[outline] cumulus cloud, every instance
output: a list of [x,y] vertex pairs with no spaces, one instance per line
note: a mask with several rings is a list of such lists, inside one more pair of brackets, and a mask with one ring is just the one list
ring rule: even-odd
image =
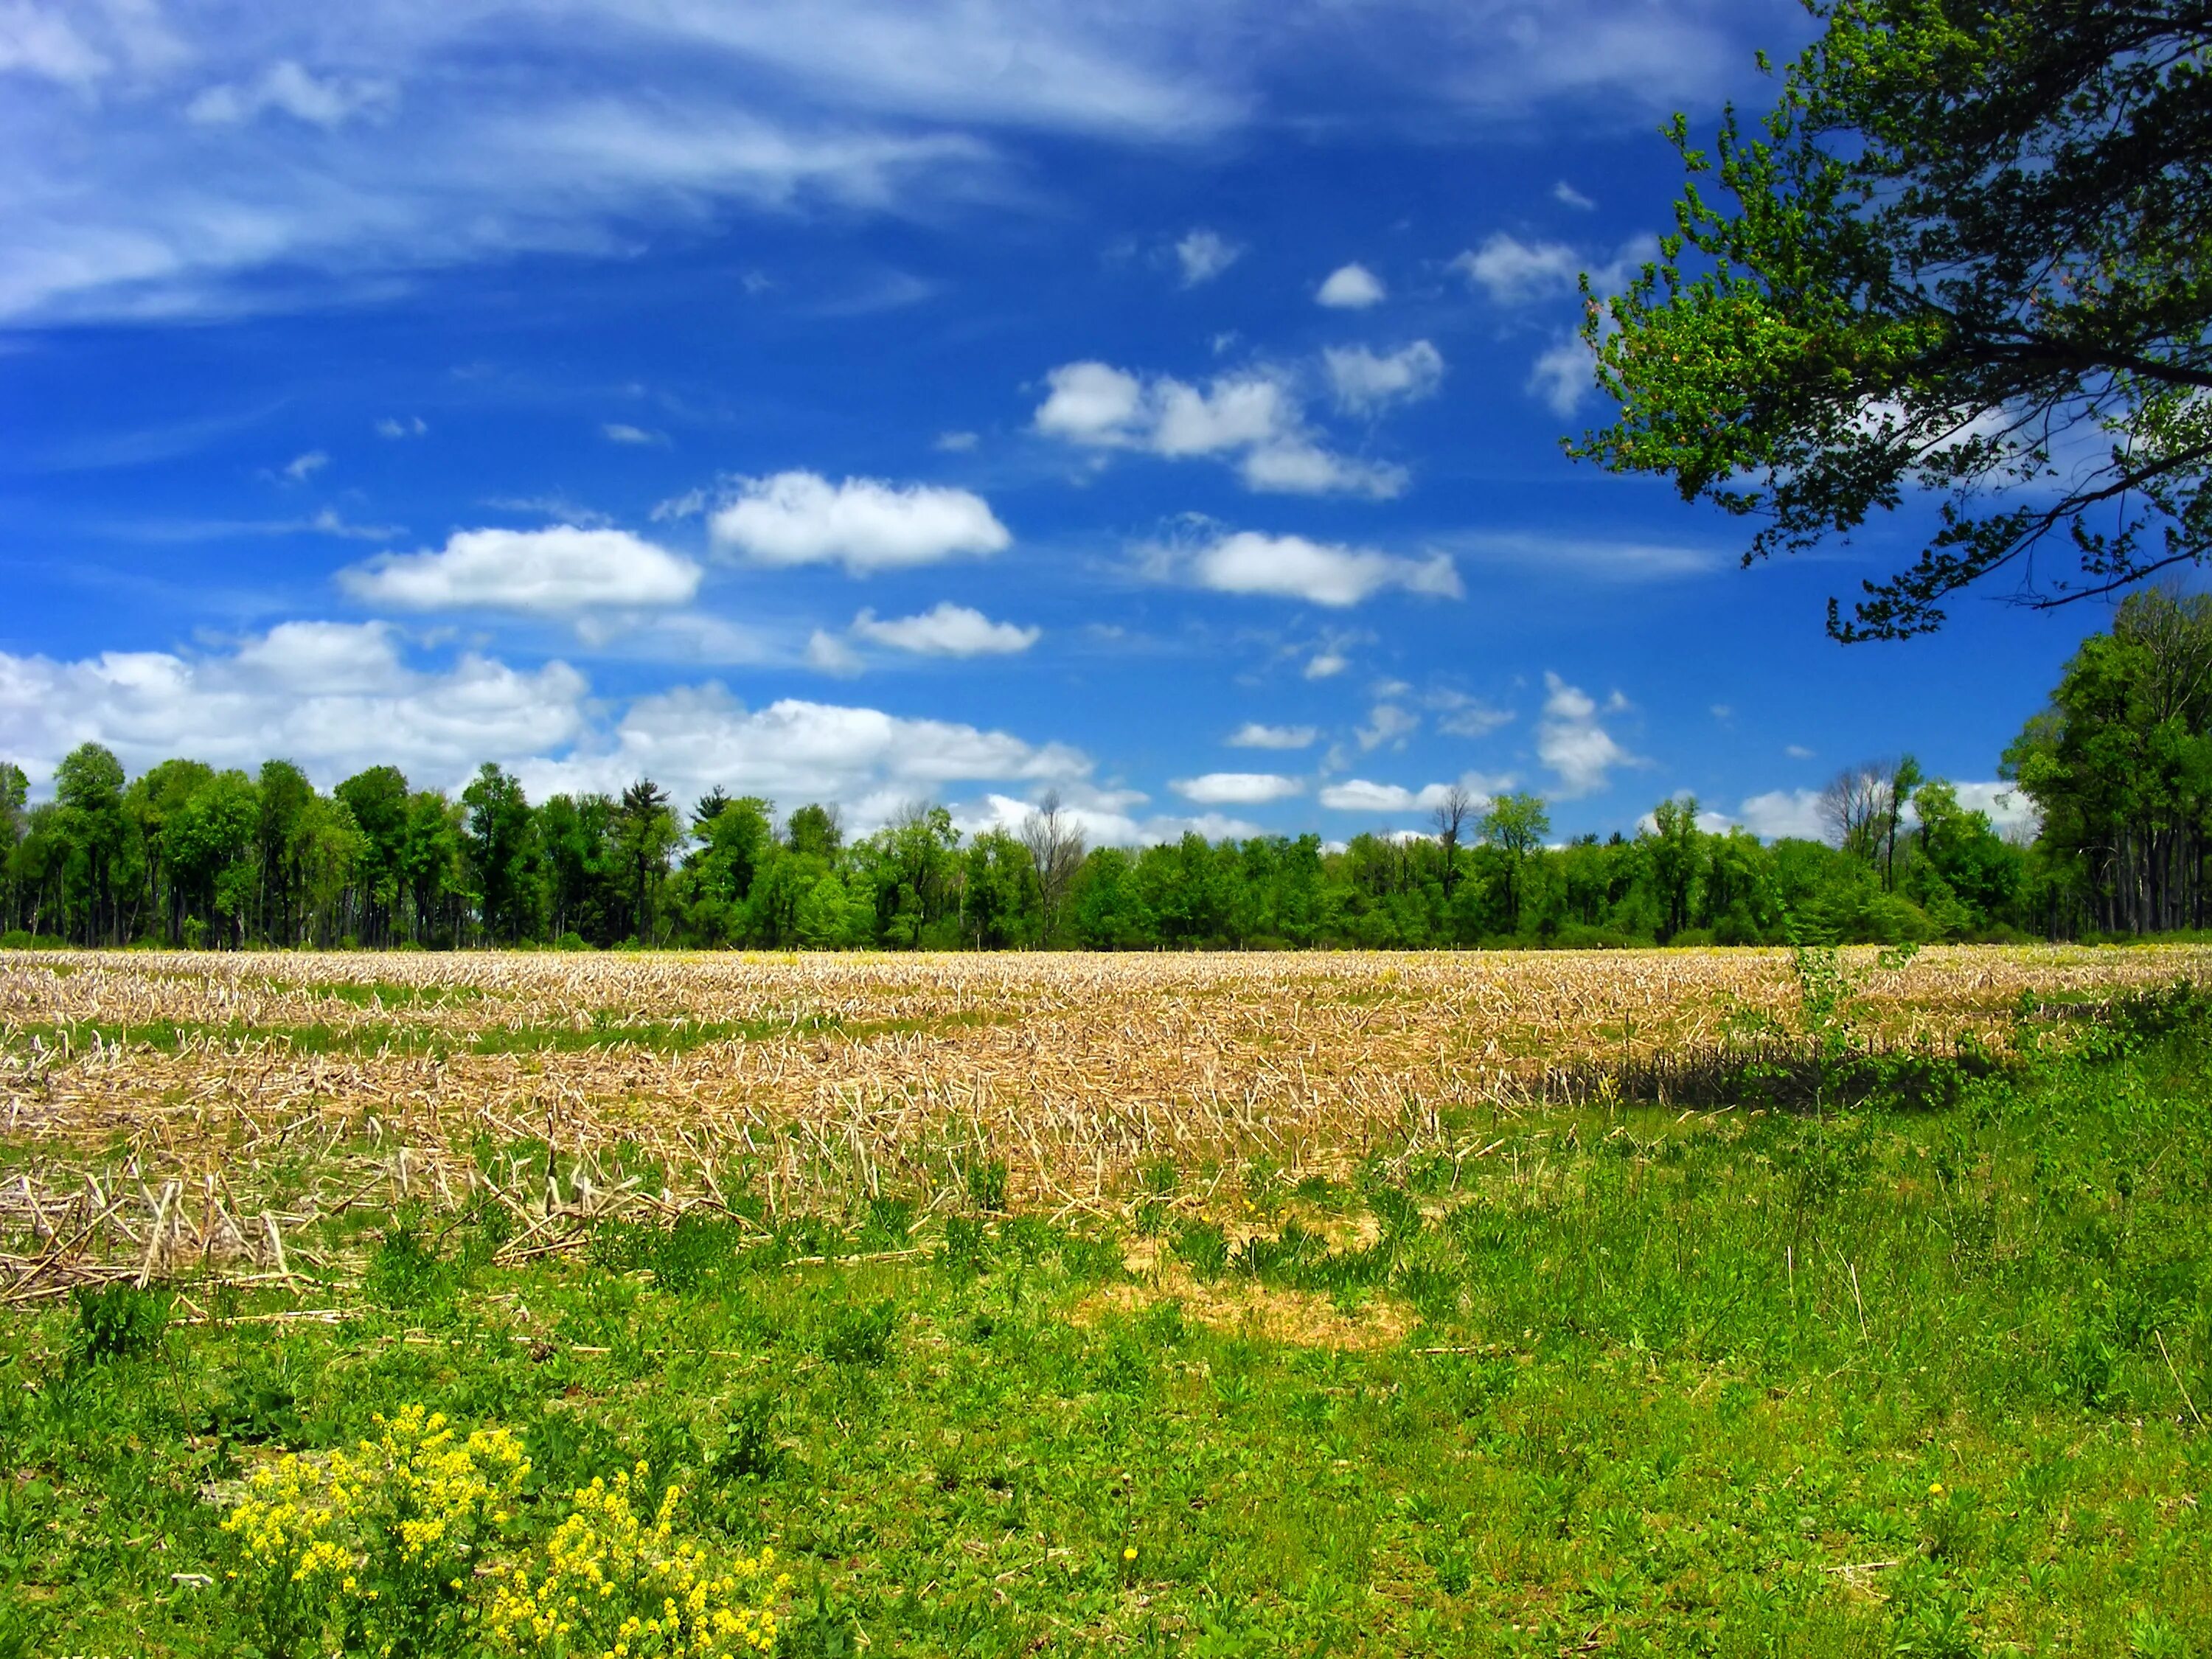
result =
[[1819,841],[1826,838],[1826,828],[1820,810],[1820,791],[1812,789],[1769,791],[1747,799],[1741,805],[1738,816],[1744,826],[1763,839],[1796,838]]
[[1280,775],[1261,773],[1218,772],[1171,781],[1170,787],[1186,799],[1200,805],[1251,805],[1266,804],[1303,793],[1305,786],[1300,779]]
[[1317,303],[1331,308],[1363,309],[1381,302],[1386,296],[1386,290],[1381,280],[1361,264],[1349,263],[1334,270],[1322,283],[1316,295]]
[[[1593,697],[1548,670],[1545,677],[1547,694],[1538,730],[1537,752],[1540,760],[1558,778],[1557,793],[1566,799],[1582,796],[1606,788],[1614,768],[1640,765],[1645,763],[1620,744],[1599,721],[1600,706]],[[1624,710],[1627,705],[1617,692],[1606,706],[1608,712]]]
[[1176,243],[1174,250],[1181,270],[1182,285],[1187,288],[1203,284],[1219,276],[1239,258],[1244,250],[1209,228],[1195,228]]
[[710,684],[636,698],[609,732],[595,733],[566,757],[522,758],[514,767],[536,799],[559,789],[617,790],[640,775],[651,775],[683,798],[714,786],[791,805],[813,800],[838,803],[856,830],[883,823],[909,800],[939,796],[952,786],[992,781],[1071,786],[1089,775],[1091,763],[1081,750],[1057,743],[1033,744],[1007,733],[957,722],[896,716],[878,709],[787,698],[751,711],[718,684]]
[[899,619],[878,619],[871,610],[862,610],[854,619],[851,631],[859,637],[899,650],[924,654],[957,657],[1018,653],[1028,650],[1041,636],[1041,629],[992,621],[978,610],[942,602],[927,612]]
[[325,451],[314,450],[298,455],[283,469],[283,476],[293,483],[303,483],[328,465],[330,458]]
[[[1096,789],[1078,784],[1054,786],[1060,797],[1062,815],[1093,846],[1140,847],[1175,842],[1188,833],[1195,833],[1210,842],[1244,839],[1264,833],[1260,824],[1212,811],[1194,814],[1155,814],[1139,818],[1129,809],[1145,804],[1148,798],[1138,791]],[[1036,805],[1031,799],[993,792],[974,808],[955,808],[955,823],[970,835],[997,829],[1017,834]]]
[[1349,658],[1340,651],[1332,647],[1325,647],[1315,654],[1308,662],[1303,672],[1305,678],[1316,681],[1333,678],[1343,672],[1349,665]]
[[1474,798],[1478,807],[1486,806],[1497,793],[1511,787],[1513,781],[1510,776],[1491,777],[1472,773],[1463,775],[1457,786],[1439,781],[1417,788],[1354,778],[1325,787],[1320,793],[1320,803],[1332,810],[1353,812],[1395,813],[1431,811],[1444,804],[1453,787],[1462,788]]
[[2014,784],[2002,781],[1970,781],[1954,784],[1960,806],[1986,813],[1999,833],[2011,839],[2032,839],[2040,830],[2040,815],[2029,797]]
[[294,621],[228,649],[198,653],[110,653],[74,662],[0,653],[0,747],[43,785],[64,755],[86,740],[108,744],[133,772],[177,754],[248,769],[273,755],[295,759],[324,787],[372,764],[396,763],[419,786],[459,787],[485,759],[509,767],[537,800],[559,790],[618,790],[648,775],[685,799],[714,786],[794,805],[810,800],[841,803],[855,828],[881,823],[904,802],[975,785],[1060,789],[1087,799],[1091,763],[1079,749],[963,724],[793,698],[750,710],[716,683],[683,686],[608,708],[577,670],[559,660],[527,672],[468,651],[438,666],[410,666],[392,624]]
[[72,662],[0,653],[0,750],[18,757],[33,776],[45,779],[67,751],[86,740],[106,744],[134,771],[181,753],[221,766],[250,767],[275,754],[295,758],[326,784],[368,765],[392,762],[422,783],[459,784],[482,758],[520,757],[573,743],[585,729],[586,680],[557,659],[530,672],[470,652],[434,672],[409,668],[389,624],[298,621],[282,623],[227,653],[110,653]]
[[[1808,788],[1772,790],[1752,796],[1742,801],[1738,815],[1744,826],[1764,839],[1793,838],[1828,842],[1833,829],[1821,808],[1821,790]],[[2013,784],[1991,781],[1954,784],[1960,806],[1986,813],[1998,833],[2014,838],[2033,837],[2040,823],[2033,803]],[[1907,808],[1906,822],[1917,823],[1917,816]]]
[[416,610],[491,609],[542,614],[574,612],[587,607],[648,607],[685,604],[695,595],[702,575],[698,565],[620,530],[557,526],[534,531],[487,529],[454,532],[442,550],[380,556],[339,573],[340,586],[362,602]]
[[1317,739],[1318,729],[1310,726],[1272,726],[1256,722],[1246,722],[1225,740],[1227,746],[1278,750],[1294,750],[1309,747]]
[[389,439],[399,439],[425,435],[428,426],[419,415],[404,417],[382,417],[374,422],[374,429],[379,435]]
[[1579,276],[1588,271],[1594,288],[1602,294],[1625,288],[1643,263],[1657,257],[1658,241],[1649,234],[1632,238],[1606,260],[1589,258],[1567,244],[1553,240],[1526,241],[1502,231],[1487,238],[1479,248],[1461,253],[1451,266],[1500,307],[1518,307],[1577,291]]
[[1462,252],[1451,264],[1470,283],[1484,289],[1494,304],[1516,307],[1575,289],[1584,261],[1571,246],[1555,241],[1524,242],[1509,233],[1494,233],[1479,248]]
[[1403,490],[1404,471],[1339,455],[1324,448],[1309,428],[1297,394],[1285,377],[1255,368],[1216,377],[1203,390],[1167,375],[1145,379],[1101,362],[1086,361],[1061,365],[1048,373],[1048,396],[1034,414],[1038,432],[1085,448],[1136,450],[1172,459],[1215,457],[1235,461],[1248,488],[1262,492],[1310,494],[1349,493],[1387,499]]
[[1463,592],[1450,557],[1442,553],[1423,560],[1315,541],[1294,535],[1270,536],[1249,531],[1226,534],[1187,556],[1188,580],[1216,592],[1296,599],[1337,608],[1353,606],[1389,587],[1431,597],[1460,598]]
[[1567,337],[1554,343],[1537,356],[1523,389],[1543,403],[1553,414],[1564,419],[1572,416],[1583,398],[1594,389],[1595,355],[1579,337]]
[[1367,412],[1397,401],[1416,401],[1436,394],[1445,367],[1440,353],[1425,338],[1388,355],[1378,355],[1365,347],[1329,348],[1324,351],[1325,368],[1339,407],[1352,412]]
[[769,566],[839,563],[852,575],[925,565],[961,556],[993,554],[1010,546],[1012,537],[981,497],[964,489],[922,484],[898,486],[877,479],[853,477],[835,484],[815,472],[788,471],[742,482],[738,495],[711,514],[708,531],[716,546]]
[[973,452],[980,443],[979,434],[972,430],[953,429],[940,433],[931,446],[939,452],[951,453],[963,453]]
[[229,125],[248,122],[271,110],[317,127],[333,128],[360,114],[382,112],[392,104],[397,94],[388,81],[331,76],[319,79],[295,61],[280,60],[249,84],[220,83],[204,89],[186,106],[187,118],[201,125]]

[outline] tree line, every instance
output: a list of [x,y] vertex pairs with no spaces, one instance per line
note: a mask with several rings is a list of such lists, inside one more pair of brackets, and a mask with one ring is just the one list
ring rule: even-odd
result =
[[373,766],[322,793],[296,764],[271,759],[252,774],[172,758],[133,778],[106,747],[83,744],[57,768],[52,799],[30,805],[23,770],[0,762],[0,935],[97,945],[453,947],[515,945],[1102,950],[1889,942],[2162,933],[2212,924],[2212,599],[2154,589],[2132,595],[2069,662],[2049,702],[2006,750],[2002,771],[2039,810],[2033,841],[2014,841],[1908,757],[1846,768],[1820,794],[1820,836],[1762,841],[1741,829],[1705,830],[1690,798],[1660,801],[1634,834],[1554,842],[1547,803],[1526,792],[1480,800],[1452,790],[1419,830],[1363,834],[1336,848],[1311,835],[1211,842],[1195,834],[1143,849],[1086,846],[1076,817],[1049,796],[1015,826],[964,835],[942,805],[916,803],[869,835],[848,836],[836,809],[712,792],[684,807],[649,779],[615,794],[562,793],[533,803],[513,774],[487,763],[458,795],[414,787],[397,767]]
[[1521,793],[1480,803],[1455,791],[1419,834],[1365,833],[1335,848],[1311,835],[1088,848],[1073,817],[1049,797],[1016,827],[963,835],[945,806],[918,803],[871,835],[848,837],[833,807],[811,803],[781,816],[769,800],[714,792],[683,808],[648,779],[616,795],[562,793],[534,804],[512,774],[487,763],[458,796],[414,787],[396,767],[375,766],[320,793],[296,765],[274,759],[252,774],[171,759],[132,779],[110,750],[88,743],[60,763],[52,800],[28,806],[21,769],[0,769],[6,841],[0,868],[0,927],[15,945],[46,938],[91,945],[453,947],[522,945],[943,949],[1380,947],[1843,940],[2002,935],[2015,927],[2028,858],[1940,782],[1915,783],[1915,816],[1869,832],[1863,812],[1827,843],[1701,830],[1692,799],[1662,801],[1638,835],[1553,843],[1543,799]]

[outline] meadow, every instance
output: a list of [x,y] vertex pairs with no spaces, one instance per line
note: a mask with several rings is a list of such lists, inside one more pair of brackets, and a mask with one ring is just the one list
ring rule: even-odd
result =
[[1079,957],[15,953],[0,968],[0,1653],[721,1653],[2191,1654],[2212,1650],[2212,1564],[2200,1502],[2212,1458],[2212,1003],[2204,950],[1961,947],[1924,951]]

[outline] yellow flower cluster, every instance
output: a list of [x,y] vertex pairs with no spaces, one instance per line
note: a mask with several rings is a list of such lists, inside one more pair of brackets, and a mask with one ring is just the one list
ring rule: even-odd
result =
[[648,1521],[633,1502],[650,1474],[646,1463],[574,1491],[573,1510],[548,1540],[536,1571],[519,1565],[498,1579],[484,1623],[495,1644],[513,1654],[593,1655],[601,1659],[720,1659],[773,1654],[778,1632],[772,1605],[788,1588],[788,1577],[774,1573],[772,1550],[715,1567],[697,1543],[675,1535],[682,1490],[671,1486]]
[[531,1467],[519,1440],[505,1429],[479,1430],[460,1438],[441,1414],[409,1405],[393,1419],[376,1418],[380,1437],[323,1456],[292,1455],[254,1472],[245,1495],[221,1525],[238,1540],[247,1565],[307,1589],[328,1586],[374,1601],[377,1591],[362,1588],[358,1577],[381,1541],[397,1546],[397,1565],[418,1568],[468,1552],[483,1524],[502,1525]]

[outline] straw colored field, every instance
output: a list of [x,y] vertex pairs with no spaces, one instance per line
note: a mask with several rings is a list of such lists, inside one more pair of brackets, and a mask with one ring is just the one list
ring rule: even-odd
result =
[[[1787,1030],[1797,1018],[1798,985],[1784,952],[1126,957],[0,955],[0,1096],[13,1174],[0,1206],[46,1241],[75,1226],[137,1251],[273,1263],[288,1217],[404,1200],[449,1204],[489,1187],[539,1221],[751,1189],[770,1209],[859,1205],[887,1191],[954,1198],[981,1170],[1012,1206],[1065,1214],[1117,1206],[1142,1166],[1337,1173],[1374,1150],[1468,1153],[1466,1121],[1540,1103],[1562,1066],[1694,1048],[1759,1024]],[[2014,1012],[2203,974],[2212,951],[2180,948],[2122,951],[1967,948],[1932,951],[1887,974],[1863,955],[1860,1024],[1892,1041],[2007,1040]]]

